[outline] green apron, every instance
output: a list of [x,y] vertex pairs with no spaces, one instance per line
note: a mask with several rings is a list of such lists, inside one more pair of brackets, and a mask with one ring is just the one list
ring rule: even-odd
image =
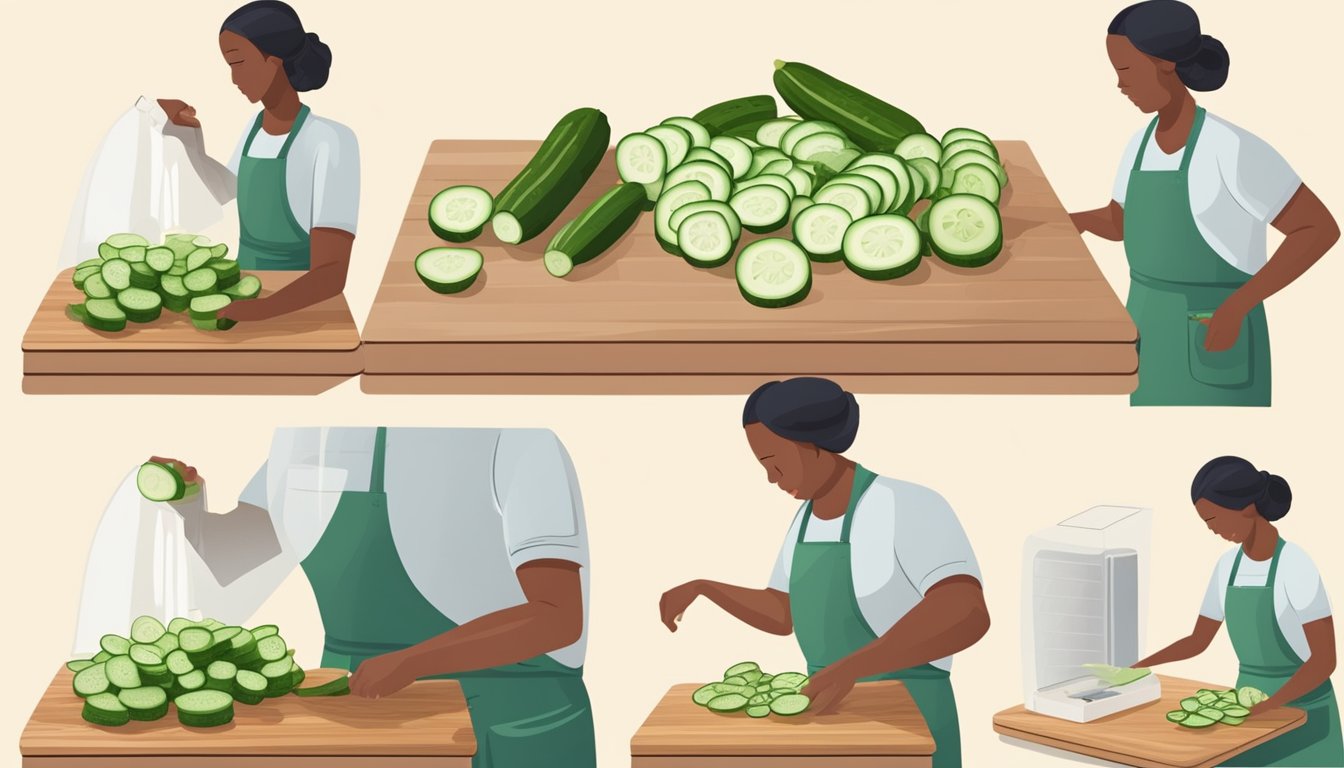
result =
[[[354,670],[366,659],[408,647],[458,627],[420,593],[403,567],[390,528],[387,495],[384,490],[385,428],[378,428],[369,492],[344,492],[332,518],[314,550],[301,564],[315,592],[326,636],[322,666]],[[523,662],[482,671],[434,677],[459,680],[465,693],[478,746],[473,768],[592,768],[596,765],[594,728],[588,695],[580,669],[571,669],[544,655]]]
[[[862,467],[857,467],[839,542],[806,542],[805,538],[812,511],[811,502],[807,502],[792,560],[789,595],[795,635],[812,674],[850,655],[879,638],[862,615],[852,579],[850,535],[855,509],[876,476]],[[957,768],[962,764],[958,717],[949,672],[927,663],[919,666],[868,677],[863,681],[898,680],[903,682],[917,705],[935,741],[934,768]]]
[[306,105],[302,107],[277,158],[253,158],[248,154],[255,138],[262,127],[263,115],[259,114],[245,144],[239,164],[237,201],[240,225],[240,244],[237,260],[243,270],[309,270],[311,261],[309,233],[301,227],[290,208],[286,180],[287,155],[310,111]]
[[1134,405],[1270,406],[1271,373],[1268,331],[1263,305],[1256,306],[1245,318],[1236,343],[1227,350],[1212,353],[1205,348],[1207,326],[1190,315],[1213,311],[1252,277],[1229,264],[1203,239],[1192,212],[1188,185],[1189,167],[1206,115],[1199,107],[1177,171],[1142,171],[1143,159],[1157,124],[1156,118],[1146,132],[1129,177],[1124,214],[1124,244],[1131,272],[1131,285],[1126,305],[1139,332],[1139,384],[1130,401]]
[[[1271,695],[1278,691],[1302,665],[1302,661],[1287,642],[1279,628],[1274,601],[1275,578],[1284,542],[1280,537],[1264,587],[1239,587],[1234,585],[1243,554],[1239,549],[1228,581],[1225,600],[1225,622],[1240,665],[1237,686],[1253,686]],[[1341,736],[1340,716],[1331,682],[1327,679],[1322,685],[1289,704],[1307,712],[1307,722],[1300,727],[1238,756],[1223,764],[1229,766],[1344,766],[1344,740]]]

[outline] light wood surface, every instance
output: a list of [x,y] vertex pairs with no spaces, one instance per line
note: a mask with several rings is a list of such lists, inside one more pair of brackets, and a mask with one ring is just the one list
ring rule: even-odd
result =
[[[82,293],[72,285],[68,269],[58,275],[42,301],[22,341],[25,392],[51,394],[76,393],[136,393],[315,394],[360,373],[363,367],[358,330],[343,295],[273,320],[240,323],[228,331],[206,332],[195,329],[187,316],[165,311],[155,323],[129,325],[123,333],[98,332],[66,317],[65,306],[82,300]],[[296,280],[300,272],[260,272],[265,296]]]
[[[234,722],[226,726],[204,729],[183,727],[171,708],[167,717],[157,722],[135,722],[115,728],[94,726],[81,719],[82,700],[71,691],[72,673],[62,670],[42,697],[21,736],[19,745],[24,765],[45,768],[180,768],[268,767],[273,768],[317,768],[321,766],[368,768],[385,765],[394,768],[467,768],[477,748],[462,690],[456,681],[422,680],[389,697],[374,701],[351,696],[308,698],[291,696],[269,699],[256,706],[237,704]],[[314,671],[305,685],[320,683],[330,671]]]
[[1300,709],[1287,708],[1249,718],[1240,726],[1213,726],[1201,729],[1191,729],[1166,721],[1165,713],[1180,708],[1179,702],[1203,688],[1225,690],[1228,686],[1161,675],[1162,699],[1085,725],[1029,712],[1021,705],[998,713],[993,718],[993,730],[1005,736],[1112,762],[1143,768],[1210,768],[1303,724],[1306,716]]
[[687,684],[672,687],[631,740],[632,768],[689,768],[693,766],[713,766],[717,768],[745,768],[785,766],[789,768],[857,768],[871,766],[930,766],[935,744],[920,714],[902,683],[893,681],[858,684],[836,714],[753,719],[743,714],[719,715],[695,704],[690,697],[699,685]]
[[[527,141],[435,141],[429,150],[364,332],[366,378],[396,377],[368,383],[367,391],[394,392],[403,384],[416,384],[414,391],[464,392],[461,376],[512,379],[509,392],[606,391],[601,376],[663,378],[649,388],[665,392],[702,391],[692,380],[699,375],[747,377],[817,373],[871,377],[876,391],[934,391],[945,378],[965,376],[964,392],[1000,392],[1045,392],[1128,393],[1135,385],[1137,331],[1078,236],[1026,143],[1010,141],[998,145],[1011,179],[1003,203],[1006,252],[987,268],[965,271],[928,258],[914,274],[888,283],[862,280],[839,264],[816,264],[812,294],[800,305],[775,311],[756,308],[740,298],[731,266],[701,271],[663,252],[655,241],[649,214],[611,251],[560,280],[549,276],[539,260],[553,233],[617,180],[610,153],[579,197],[547,232],[520,246],[503,246],[488,232],[472,244],[485,255],[485,270],[471,290],[453,297],[431,293],[414,275],[413,260],[422,250],[442,244],[428,229],[425,211],[432,195],[450,184],[474,183],[496,193],[529,158],[539,144]],[[901,380],[884,387],[877,384],[887,377]],[[465,389],[483,392],[475,378]]]

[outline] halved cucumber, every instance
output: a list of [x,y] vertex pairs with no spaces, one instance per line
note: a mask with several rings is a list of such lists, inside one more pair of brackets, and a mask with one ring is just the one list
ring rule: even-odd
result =
[[159,294],[153,291],[141,288],[131,287],[118,292],[116,300],[118,306],[125,314],[129,321],[139,323],[149,323],[159,318],[162,312],[163,302]]
[[791,156],[795,156],[794,151],[798,144],[806,137],[822,133],[830,134],[839,138],[840,142],[831,151],[844,146],[845,139],[843,131],[836,125],[827,121],[815,120],[804,120],[788,127],[781,135],[779,146],[780,150]]
[[661,124],[676,126],[686,131],[691,138],[692,147],[708,147],[712,138],[707,128],[699,122],[687,117],[678,116],[665,119]]
[[112,727],[124,725],[132,720],[130,712],[114,693],[105,692],[88,697],[84,702],[81,715],[83,719],[95,725]]
[[800,122],[800,118],[794,117],[784,117],[779,119],[769,121],[761,125],[756,134],[755,140],[764,146],[779,149],[781,145],[781,138],[785,132]]
[[233,697],[227,693],[215,690],[199,690],[178,696],[174,701],[181,724],[190,727],[217,727],[231,722],[234,716]]
[[914,222],[899,214],[887,214],[869,217],[855,222],[846,230],[843,241],[843,252],[846,265],[854,272],[862,277],[873,280],[889,280],[908,274],[918,266],[920,260],[921,236]]
[[95,299],[91,298],[84,303],[86,315],[85,322],[90,328],[107,332],[117,332],[125,330],[128,318],[125,313],[114,299],[108,298]]
[[735,712],[740,711],[746,707],[750,698],[740,694],[731,693],[718,696],[710,700],[705,706],[712,711],[724,713]]
[[881,194],[878,204],[872,208],[876,211],[887,212],[894,210],[902,201],[898,197],[901,191],[901,186],[895,174],[887,167],[876,165],[865,165],[852,168],[832,180],[842,180],[846,177],[859,176],[865,176],[879,185]]
[[809,206],[799,214],[793,223],[793,234],[795,242],[816,262],[833,262],[841,259],[845,233],[854,220],[848,211],[838,205],[826,203],[816,203]]
[[677,229],[677,241],[678,247],[688,262],[695,266],[707,268],[717,267],[727,263],[731,259],[737,243],[728,219],[720,211],[703,211],[686,216]]
[[738,215],[744,227],[755,233],[765,233],[777,230],[788,222],[791,199],[783,190],[771,185],[757,185],[737,192],[730,200],[730,205]]
[[870,198],[864,188],[860,187],[855,184],[831,182],[811,196],[817,204],[826,203],[837,205],[847,211],[854,220],[864,218],[872,213]]
[[671,188],[686,181],[698,181],[706,185],[710,192],[711,199],[726,202],[732,194],[732,178],[720,165],[706,161],[689,161],[668,172],[665,181],[665,187]]
[[990,263],[1001,253],[1003,244],[1001,219],[997,208],[982,197],[965,194],[952,194],[932,204],[929,211],[928,227],[932,250],[942,259],[955,266],[976,267]]
[[433,197],[429,205],[428,220],[430,228],[438,238],[451,242],[466,242],[482,234],[485,223],[492,217],[494,201],[493,196],[483,188],[473,185],[455,185],[442,190]]
[[668,169],[674,168],[684,162],[687,154],[692,146],[692,137],[686,129],[675,125],[662,124],[648,129],[644,133],[657,139],[663,145]]
[[908,161],[918,158],[927,158],[936,163],[942,158],[942,147],[937,139],[926,133],[915,133],[905,137],[895,148],[895,154]]
[[422,282],[434,292],[442,294],[459,293],[469,288],[475,282],[483,267],[483,258],[480,252],[474,249],[457,247],[436,247],[423,252],[416,257],[414,265],[415,272]]
[[664,249],[677,255],[681,255],[677,248],[677,231],[670,226],[670,220],[673,213],[680,208],[691,203],[709,201],[711,197],[710,189],[701,181],[691,180],[682,182],[664,191],[657,201],[654,210],[655,234],[657,240]]
[[636,133],[625,136],[618,142],[616,150],[616,166],[621,179],[626,182],[651,183],[664,177],[668,169],[668,160],[666,151],[661,141],[655,137],[641,133]]
[[730,169],[733,179],[740,179],[746,176],[751,166],[754,157],[751,149],[739,139],[728,136],[717,136],[710,141],[709,149],[726,160],[730,165]]
[[768,308],[778,308],[795,304],[805,299],[811,289],[812,277],[810,264],[806,254],[796,244],[781,238],[767,238],[752,243],[742,250],[736,262],[736,279],[740,292],[747,301],[757,306]]
[[809,697],[799,694],[790,694],[774,698],[769,706],[772,713],[782,716],[794,716],[806,712],[811,702]]
[[166,692],[159,686],[145,686],[129,689],[123,689],[118,695],[118,700],[128,711],[130,719],[140,721],[154,721],[166,716],[168,709],[168,698]]

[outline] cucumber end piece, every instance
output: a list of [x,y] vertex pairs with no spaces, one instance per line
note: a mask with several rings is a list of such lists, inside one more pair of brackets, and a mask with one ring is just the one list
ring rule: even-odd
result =
[[511,213],[504,211],[495,214],[491,220],[492,228],[497,238],[502,242],[512,245],[519,244],[522,240],[522,227],[517,218]]
[[571,273],[573,269],[573,261],[570,256],[560,251],[547,251],[543,258],[544,263],[547,270],[553,277],[562,278]]
[[775,60],[773,64],[775,70],[780,70],[784,68],[787,64],[787,62],[780,60]]

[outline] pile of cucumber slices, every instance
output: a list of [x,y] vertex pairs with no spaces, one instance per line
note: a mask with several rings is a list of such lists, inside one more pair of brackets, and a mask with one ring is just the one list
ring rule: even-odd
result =
[[1268,699],[1267,695],[1259,689],[1247,686],[1238,689],[1222,690],[1201,689],[1194,696],[1183,699],[1180,704],[1181,708],[1167,713],[1166,720],[1188,728],[1205,728],[1218,723],[1233,726],[1240,726],[1249,715],[1252,707]]
[[742,662],[727,669],[722,681],[702,686],[693,693],[692,698],[695,703],[717,713],[726,714],[742,712],[753,718],[766,718],[772,714],[785,717],[798,715],[808,710],[811,702],[801,691],[808,679],[805,674],[794,672],[787,672],[774,675],[764,673],[756,662]]
[[106,332],[122,332],[131,323],[148,323],[159,319],[163,310],[188,313],[194,326],[201,330],[227,330],[235,323],[218,317],[218,312],[233,301],[256,298],[261,293],[262,283],[254,274],[243,275],[236,260],[227,259],[228,247],[193,234],[169,234],[161,245],[152,245],[142,236],[130,232],[111,235],[98,248],[99,257],[79,263],[73,273],[73,284],[85,294],[85,301],[67,306],[67,316],[93,329]]
[[69,661],[66,667],[74,672],[73,689],[83,700],[83,719],[99,726],[120,726],[132,721],[154,721],[167,717],[170,701],[182,725],[193,727],[217,727],[233,721],[235,702],[251,705],[292,692],[303,697],[341,695],[349,693],[348,676],[318,686],[299,688],[305,676],[274,624],[247,629],[208,619],[199,622],[177,617],[166,626],[153,617],[143,616],[133,621],[128,638],[112,633],[101,638],[101,651],[91,659]]

